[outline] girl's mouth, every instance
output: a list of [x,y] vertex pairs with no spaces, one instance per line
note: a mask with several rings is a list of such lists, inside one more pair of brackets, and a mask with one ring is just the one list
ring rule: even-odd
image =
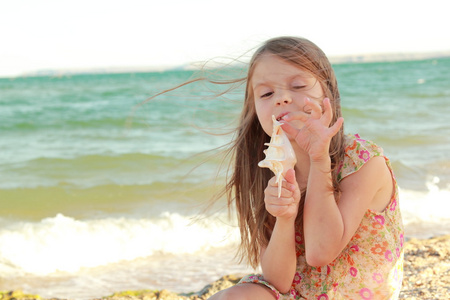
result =
[[288,114],[289,113],[285,112],[279,115],[278,116],[276,119],[278,122],[281,121],[284,116]]

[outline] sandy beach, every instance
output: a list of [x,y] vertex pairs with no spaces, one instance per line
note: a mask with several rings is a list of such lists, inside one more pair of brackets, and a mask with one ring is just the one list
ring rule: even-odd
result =
[[[405,245],[405,255],[403,287],[399,299],[450,299],[450,235],[445,235],[424,240],[414,239],[409,240]],[[239,281],[240,277],[235,275],[229,275],[223,277],[200,290],[195,292],[178,294],[166,290],[154,291],[156,290],[124,291],[98,299],[121,300],[156,300],[160,299],[169,300],[201,300],[206,299],[211,295],[222,289],[229,287]],[[30,295],[26,294],[21,291],[2,291],[0,294],[0,300],[30,300],[34,299],[47,300],[37,295]]]

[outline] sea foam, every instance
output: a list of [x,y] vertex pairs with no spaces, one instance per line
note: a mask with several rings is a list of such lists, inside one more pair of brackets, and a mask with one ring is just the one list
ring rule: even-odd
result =
[[0,231],[0,273],[5,276],[23,274],[46,275],[57,271],[70,272],[76,272],[83,268],[88,268],[159,254],[187,254],[208,250],[215,247],[222,247],[237,241],[237,228],[226,224],[218,217],[193,221],[192,217],[174,213],[164,212],[157,219],[112,218],[89,220],[79,220],[60,214],[54,217],[44,219],[39,222],[22,222],[3,227]]
[[450,234],[450,190],[439,188],[438,184],[440,180],[438,177],[433,177],[426,182],[427,191],[417,191],[405,189],[400,189],[400,204],[403,220],[405,227],[406,235],[411,237],[426,238],[443,234]]
[[[239,238],[238,227],[229,223],[225,213],[210,217],[186,215],[166,211],[153,218],[120,217],[80,220],[60,214],[37,222],[8,222],[3,219],[0,231],[0,272],[4,277],[29,274],[38,275],[46,275],[58,272],[76,273],[84,268],[91,268],[141,258],[148,258],[164,255],[183,256],[183,254],[195,254],[199,257],[207,251],[237,245]],[[439,179],[436,177],[427,182],[428,191],[400,190],[400,205],[405,226],[406,236],[423,238],[443,234],[450,234],[450,190],[438,188]]]

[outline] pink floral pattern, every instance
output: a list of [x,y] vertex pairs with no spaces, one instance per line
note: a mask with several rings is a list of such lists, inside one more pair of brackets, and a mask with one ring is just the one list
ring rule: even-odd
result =
[[346,151],[344,160],[339,167],[338,179],[341,180],[347,176],[356,172],[368,161],[373,157],[378,156],[384,157],[387,165],[391,171],[395,192],[386,209],[382,212],[367,210],[357,230],[349,243],[335,260],[326,266],[316,268],[306,264],[303,237],[298,231],[296,235],[297,249],[297,272],[294,278],[291,291],[283,295],[260,275],[252,275],[244,277],[240,283],[251,282],[265,285],[274,291],[276,298],[283,300],[308,299],[397,299],[400,291],[403,275],[403,249],[404,239],[403,226],[399,207],[398,188],[389,160],[383,155],[383,150],[372,142],[362,139],[357,135],[346,137]]
[[359,293],[362,299],[369,300],[373,299],[373,294],[371,290],[367,288],[362,288],[364,289],[361,289]]
[[378,283],[379,284],[380,284],[384,281],[383,276],[381,273],[374,273],[372,277],[374,281]]

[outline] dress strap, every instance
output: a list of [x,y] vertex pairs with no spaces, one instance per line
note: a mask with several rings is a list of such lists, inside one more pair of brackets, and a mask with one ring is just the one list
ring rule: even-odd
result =
[[361,139],[359,135],[355,134],[356,135],[347,135],[345,138],[345,154],[344,159],[339,168],[338,177],[339,181],[347,176],[356,172],[367,162],[373,157],[378,156],[384,156],[383,149],[370,140]]

